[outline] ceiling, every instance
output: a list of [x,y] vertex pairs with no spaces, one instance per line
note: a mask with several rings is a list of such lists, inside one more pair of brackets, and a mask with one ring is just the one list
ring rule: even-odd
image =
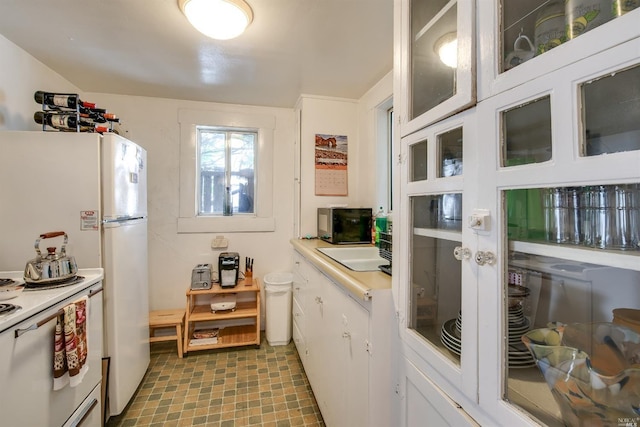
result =
[[254,20],[243,35],[233,40],[219,41],[207,38],[192,27],[179,9],[177,0],[0,0],[0,34],[64,77],[82,91],[278,107],[293,107],[300,94],[358,99],[393,68],[393,0],[247,0],[254,12]]

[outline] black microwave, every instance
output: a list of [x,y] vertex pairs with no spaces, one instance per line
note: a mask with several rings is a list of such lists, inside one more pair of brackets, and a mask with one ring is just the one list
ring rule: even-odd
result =
[[334,244],[358,244],[371,243],[372,208],[333,208],[318,208],[317,213],[317,235],[321,239]]

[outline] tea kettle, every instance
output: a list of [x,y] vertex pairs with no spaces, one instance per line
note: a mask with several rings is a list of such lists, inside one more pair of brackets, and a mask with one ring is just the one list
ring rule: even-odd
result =
[[[30,283],[46,284],[62,282],[74,278],[77,274],[77,265],[74,257],[66,255],[66,246],[68,239],[66,232],[62,231],[43,233],[36,240],[34,246],[38,257],[27,262],[24,273],[24,278],[25,282]],[[40,248],[40,241],[46,239],[52,238],[64,235],[64,239],[59,253],[56,252],[56,247],[48,247],[46,256],[43,257]]]

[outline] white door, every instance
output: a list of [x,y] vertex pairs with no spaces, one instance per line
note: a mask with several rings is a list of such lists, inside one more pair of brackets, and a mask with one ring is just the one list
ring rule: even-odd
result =
[[137,220],[121,223],[105,224],[104,234],[105,272],[104,288],[105,298],[105,323],[107,355],[111,357],[109,392],[110,415],[115,415],[120,413],[128,403],[143,377],[150,361],[149,338],[148,266],[147,245],[147,220]]
[[399,273],[398,277],[400,306],[399,319],[403,354],[430,377],[440,379],[445,393],[461,404],[477,402],[477,369],[476,356],[478,351],[477,316],[479,291],[476,276],[477,264],[473,261],[478,237],[477,230],[470,227],[468,220],[477,204],[477,179],[474,179],[479,164],[474,116],[475,110],[471,109],[417,132],[402,139],[402,179],[400,218],[394,222],[394,231],[408,238],[400,240],[398,262],[393,261]]
[[102,168],[103,202],[103,218],[108,220],[123,217],[147,217],[147,174],[146,151],[138,145],[126,139],[114,134],[105,134],[102,141]]

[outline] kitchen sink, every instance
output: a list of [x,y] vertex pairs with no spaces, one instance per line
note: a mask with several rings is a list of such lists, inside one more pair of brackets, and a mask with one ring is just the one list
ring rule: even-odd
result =
[[343,247],[317,248],[318,251],[328,256],[332,259],[346,267],[354,271],[364,272],[369,271],[379,271],[379,266],[384,265],[389,265],[389,261],[379,256],[379,248],[367,246],[365,247]]

